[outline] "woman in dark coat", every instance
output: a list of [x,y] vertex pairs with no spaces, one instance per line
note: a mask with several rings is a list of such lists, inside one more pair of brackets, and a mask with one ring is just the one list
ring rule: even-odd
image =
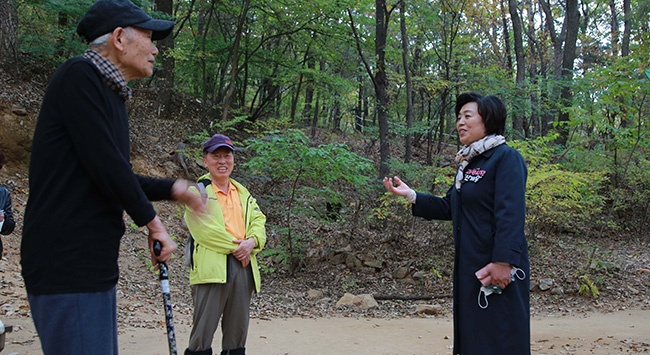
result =
[[412,204],[412,214],[426,219],[452,220],[455,240],[454,287],[454,354],[471,355],[507,354],[512,355],[530,354],[529,263],[526,238],[524,233],[525,217],[525,192],[527,169],[522,156],[514,149],[506,145],[503,136],[507,112],[502,101],[493,95],[485,97],[474,93],[463,93],[457,98],[455,110],[460,141],[464,145],[455,158],[459,166],[455,182],[443,198],[415,192],[397,177],[384,179],[384,186],[394,194],[408,198]]

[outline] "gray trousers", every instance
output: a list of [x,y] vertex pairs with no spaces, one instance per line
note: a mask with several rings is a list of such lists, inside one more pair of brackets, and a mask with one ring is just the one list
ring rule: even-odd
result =
[[227,276],[227,282],[223,284],[216,283],[192,285],[191,288],[194,308],[193,317],[193,323],[188,348],[193,351],[201,351],[210,349],[220,318],[222,333],[222,350],[245,348],[249,323],[249,312],[251,299],[254,289],[254,282],[250,263],[246,268],[242,267],[241,262],[232,255],[228,255]]

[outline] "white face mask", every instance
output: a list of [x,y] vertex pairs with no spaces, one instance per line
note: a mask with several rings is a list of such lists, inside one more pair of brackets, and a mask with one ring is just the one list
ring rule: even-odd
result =
[[[485,309],[489,306],[488,305],[487,296],[494,294],[498,295],[503,293],[503,289],[495,285],[491,285],[487,286],[482,286],[479,291],[478,298],[478,304],[480,308]],[[517,279],[524,280],[526,276],[525,272],[521,268],[512,267],[511,272],[511,281],[515,281]]]

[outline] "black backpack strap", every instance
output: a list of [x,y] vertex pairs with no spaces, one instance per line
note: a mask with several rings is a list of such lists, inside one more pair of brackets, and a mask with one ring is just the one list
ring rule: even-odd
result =
[[209,179],[202,179],[201,181],[200,179],[196,185],[201,195],[202,199],[204,203],[207,201],[207,195],[206,188],[210,183],[211,185],[211,180]]
[[[193,259],[194,243],[193,237],[190,233],[186,243],[185,252],[186,260],[186,264],[192,268],[194,267]],[[200,193],[203,203],[205,204],[207,200],[207,194],[206,187],[211,184],[211,180],[206,178],[199,180],[196,186]]]

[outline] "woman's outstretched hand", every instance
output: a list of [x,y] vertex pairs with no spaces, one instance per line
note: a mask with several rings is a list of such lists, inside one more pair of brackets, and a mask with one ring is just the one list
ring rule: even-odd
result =
[[383,178],[383,183],[386,189],[395,195],[406,197],[411,193],[412,189],[398,177],[396,176],[392,178],[388,177]]

